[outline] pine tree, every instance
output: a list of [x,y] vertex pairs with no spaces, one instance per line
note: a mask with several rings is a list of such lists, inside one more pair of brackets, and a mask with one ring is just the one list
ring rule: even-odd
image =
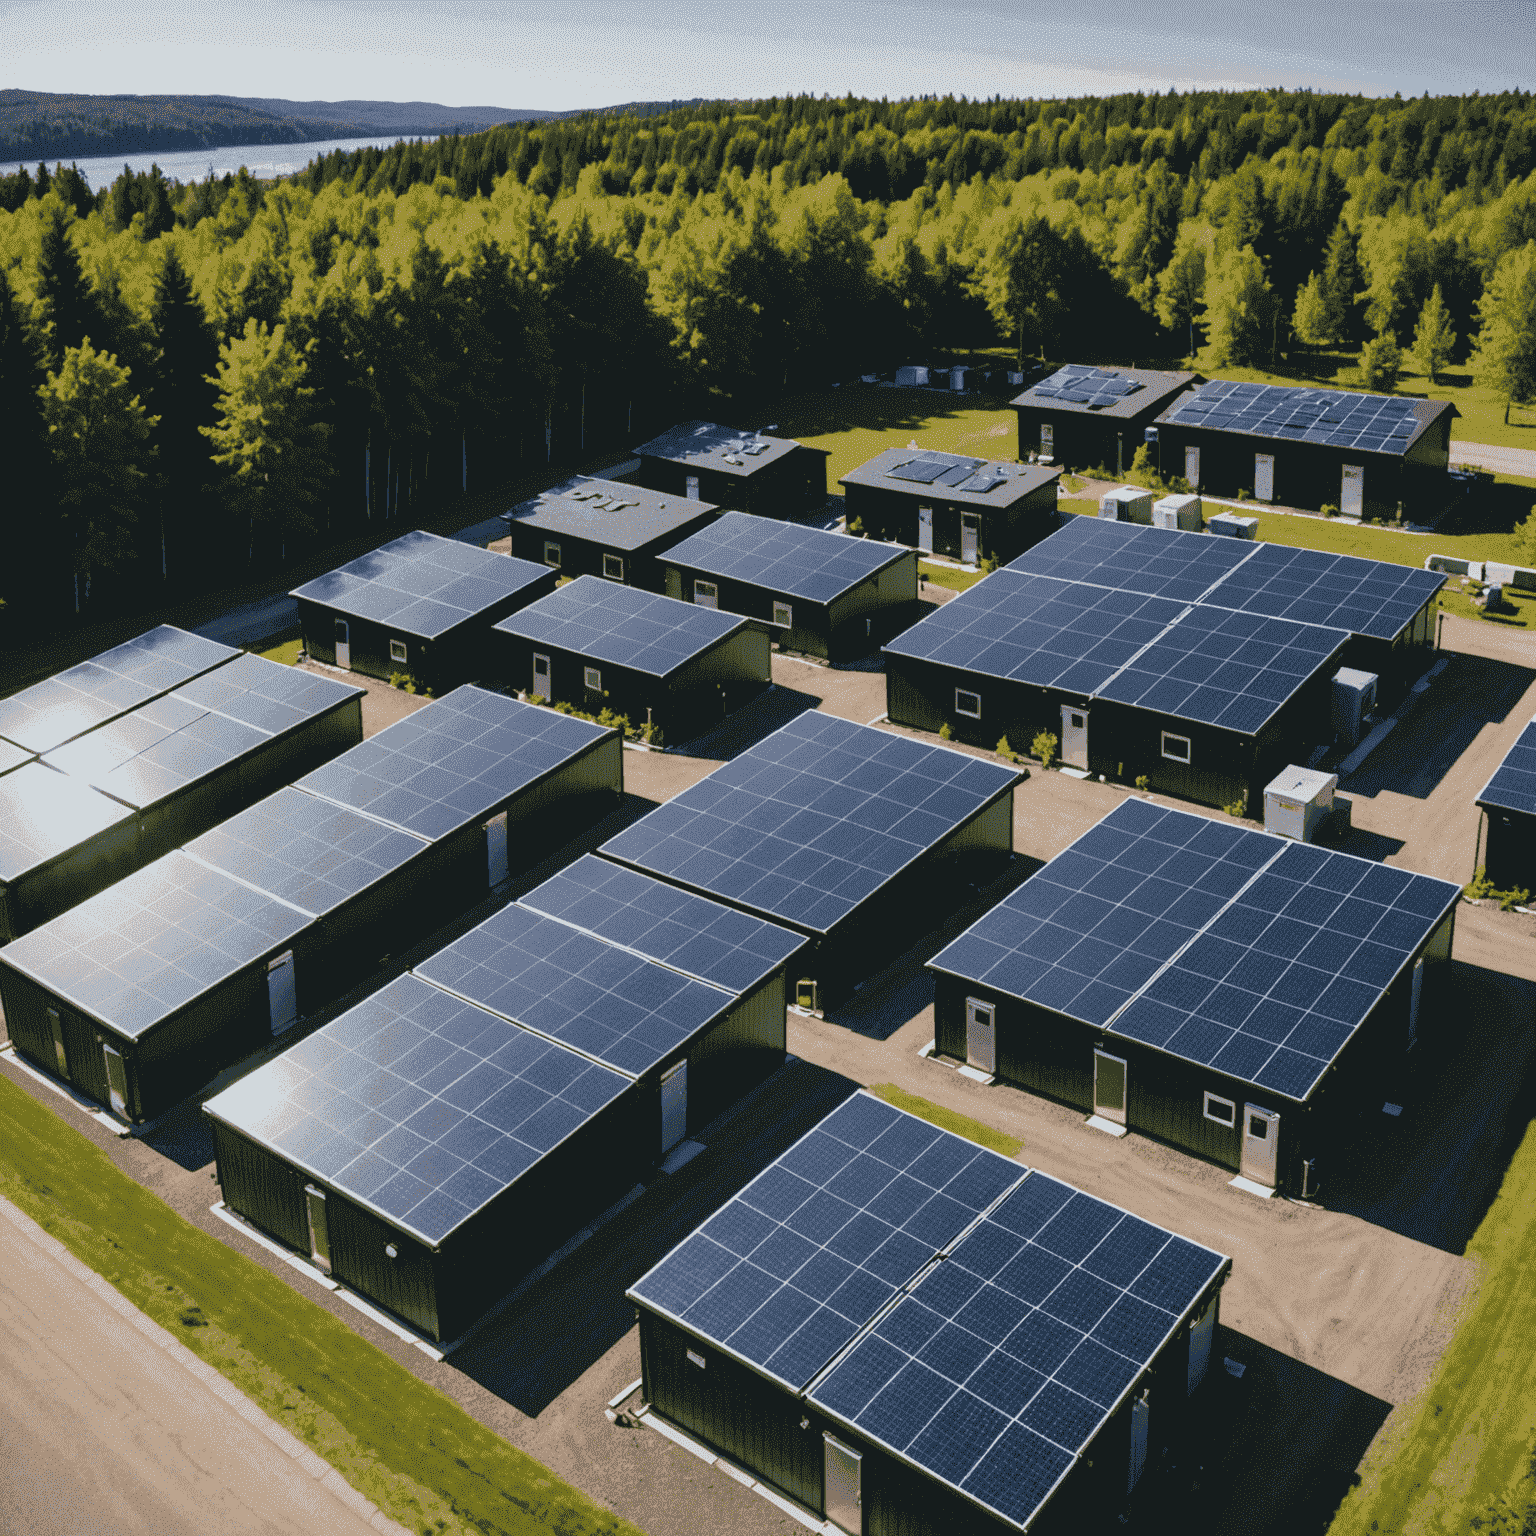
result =
[[1505,400],[1504,420],[1507,425],[1511,404],[1527,405],[1536,399],[1536,239],[1502,258],[1477,305],[1480,327],[1472,362],[1474,376],[1478,384],[1494,391]]
[[56,372],[62,365],[65,349],[80,346],[99,326],[99,308],[70,233],[74,222],[72,215],[58,199],[51,199],[44,211],[37,275],[38,315],[44,334],[44,343],[52,366]]
[[1426,375],[1432,386],[1436,381],[1436,376],[1451,359],[1458,339],[1452,327],[1449,312],[1443,300],[1441,288],[1437,282],[1421,311],[1416,328],[1412,354],[1421,371]]
[[1305,346],[1320,347],[1337,340],[1329,328],[1329,310],[1323,282],[1315,270],[1298,293],[1293,316],[1292,328],[1297,339]]
[[1402,354],[1390,330],[1379,334],[1368,343],[1361,353],[1360,374],[1367,389],[1389,393],[1395,388],[1401,368]]
[[54,523],[50,515],[53,486],[40,391],[47,382],[42,349],[15,299],[6,273],[0,268],[0,460],[5,466],[6,495],[0,499],[0,545],[6,556],[0,563],[0,596],[8,605],[41,600],[37,582],[46,568],[45,543]]
[[1208,280],[1203,305],[1203,319],[1213,360],[1219,366],[1248,363],[1260,359],[1271,347],[1275,315],[1273,296],[1260,260],[1250,245],[1220,257]]
[[1327,327],[1330,338],[1335,342],[1346,343],[1358,338],[1357,297],[1361,284],[1357,237],[1346,223],[1340,219],[1328,241],[1324,263],[1322,285],[1326,305]]

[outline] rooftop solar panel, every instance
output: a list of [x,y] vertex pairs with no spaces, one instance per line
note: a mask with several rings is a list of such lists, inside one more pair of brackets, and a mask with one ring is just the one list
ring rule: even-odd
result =
[[806,944],[802,936],[604,859],[587,855],[519,899],[521,904],[717,986],[744,995]]
[[655,457],[692,465],[703,464],[709,468],[745,476],[758,464],[775,461],[803,447],[797,441],[765,435],[761,432],[743,431],[701,420],[693,420],[676,426],[634,450],[637,455]]
[[549,576],[545,567],[418,530],[401,537],[338,569],[294,590],[290,595],[424,639],[432,640]]
[[1475,802],[1480,806],[1508,810],[1530,815],[1536,813],[1536,718],[1522,732]]
[[668,549],[662,558],[669,564],[825,605],[908,554],[903,547],[737,512],[726,512],[719,520]]
[[1195,391],[1182,397],[1159,419],[1168,424],[1204,426],[1268,437],[1303,437],[1308,440],[1369,451],[1403,452],[1422,424],[1416,402],[1406,398],[1287,386],[1241,384],[1213,379]]
[[1017,1526],[1024,1526],[1105,1423],[1112,1411],[1228,1263],[1226,1257],[1034,1171],[962,1238],[806,1395],[811,1402]]
[[304,914],[176,851],[138,871],[4,948],[3,961],[124,1037],[136,1040],[157,1024],[231,975],[290,941],[310,921]]
[[29,871],[65,853],[95,835],[132,816],[134,812],[83,783],[37,762],[32,762],[0,777],[0,881],[13,882]]
[[1460,889],[1448,882],[1129,799],[933,958],[933,967],[1303,1102],[1407,961],[1457,903]]
[[606,728],[467,685],[431,703],[305,776],[297,787],[340,805],[348,806],[429,840],[436,840],[495,812],[499,806],[614,732]]
[[120,646],[0,701],[0,736],[39,755],[241,654],[235,649],[164,624]]
[[0,776],[32,760],[33,754],[7,741],[0,740]]
[[1018,1164],[859,1092],[850,1098],[759,1175],[635,1285],[628,1295],[710,1340],[730,1354],[797,1392],[806,1386],[929,1261],[1025,1175]]
[[714,504],[613,481],[577,476],[502,514],[509,524],[524,525],[559,535],[580,538],[611,549],[629,551],[643,548],[714,512]]
[[1020,775],[1005,766],[814,712],[801,716],[606,842],[599,851],[606,856],[814,932],[827,932],[873,893],[1015,783]]
[[595,661],[606,662],[658,677],[665,677],[748,624],[744,618],[584,575],[495,625],[497,632],[517,636]]
[[1185,532],[1146,527],[1088,517],[1070,517],[1053,533],[1009,564],[1007,570],[1159,597],[1181,604],[1203,601],[1209,591],[1249,557],[1257,546]]
[[406,974],[207,1102],[207,1113],[434,1247],[625,1090],[626,1078]]

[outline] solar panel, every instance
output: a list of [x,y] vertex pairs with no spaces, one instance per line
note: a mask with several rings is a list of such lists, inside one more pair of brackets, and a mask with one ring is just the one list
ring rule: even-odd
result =
[[1018,773],[1005,766],[814,712],[799,717],[609,840],[599,851],[607,857],[823,934],[901,871],[1017,781]]
[[806,944],[802,936],[592,855],[585,856],[520,899],[520,904],[737,994],[746,994]]
[[1177,401],[1160,420],[1168,424],[1204,426],[1268,437],[1290,437],[1367,451],[1402,453],[1420,426],[1414,401],[1405,398],[1286,386],[1238,385],[1226,380],[1213,380]]
[[525,525],[559,535],[574,536],[614,550],[640,550],[714,511],[711,503],[616,482],[579,475],[502,514],[509,524]]
[[671,565],[825,605],[908,554],[906,548],[737,512],[726,512],[715,522],[667,550],[663,557]]
[[1061,400],[1070,404],[1087,404],[1091,410],[1118,405],[1120,400],[1143,389],[1143,382],[1112,370],[1088,368],[1082,365],[1067,365],[1031,387],[1028,393],[1035,396]]
[[939,1252],[1024,1175],[1020,1165],[859,1092],[851,1097],[758,1176],[640,1280],[628,1294],[792,1389],[799,1391]]
[[409,533],[295,590],[290,595],[424,639],[433,639],[548,577],[547,568],[454,540],[420,531]]
[[13,883],[24,874],[79,845],[108,828],[131,817],[134,812],[84,784],[35,761],[0,777],[0,880]]
[[688,977],[560,921],[514,903],[415,968],[415,975],[636,1078],[646,1072],[733,1005],[735,994]]
[[888,477],[923,484],[932,484],[956,469],[963,468],[969,473],[980,466],[981,461],[962,460],[946,456],[922,455],[897,465],[887,471]]
[[931,967],[1100,1027],[1302,1102],[1414,952],[1440,924],[1459,898],[1459,888],[1443,881],[1133,799],[1127,800],[937,955]]
[[431,703],[305,776],[297,787],[332,802],[351,807],[428,840],[437,840],[485,816],[614,732],[606,728],[467,685]]
[[626,1078],[406,974],[207,1102],[207,1113],[434,1247],[625,1091]]
[[33,754],[4,740],[0,740],[0,776],[32,760]]
[[663,678],[748,624],[744,618],[584,575],[495,625],[495,631],[570,652],[590,660],[609,663]]
[[134,1040],[235,972],[290,941],[310,922],[303,914],[176,851],[120,881],[4,948],[2,960],[73,1006],[110,1026],[118,1034]]
[[0,701],[0,736],[39,755],[241,654],[235,649],[164,624],[128,642]]
[[1165,530],[1087,517],[1071,517],[1055,532],[1010,563],[1004,569],[1159,597],[1181,604],[1204,601],[1207,593],[1253,554],[1258,546],[1174,530]]
[[1031,1172],[873,1327],[807,1395],[809,1401],[1017,1526],[1027,1523],[1228,1262],[1223,1256],[1037,1172]]
[[1522,732],[1475,802],[1480,806],[1510,810],[1526,814],[1536,814],[1536,720],[1533,720]]

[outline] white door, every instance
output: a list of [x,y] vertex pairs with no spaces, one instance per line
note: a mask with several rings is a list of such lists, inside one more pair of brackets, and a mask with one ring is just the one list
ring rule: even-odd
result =
[[544,699],[552,699],[551,672],[551,664],[549,656],[534,652],[532,666],[532,693]]
[[1191,1325],[1189,1339],[1189,1357],[1187,1383],[1188,1394],[1192,1394],[1203,1380],[1207,1370],[1213,1341],[1217,1312],[1217,1297],[1213,1295],[1208,1302],[1204,1311]]
[[932,553],[934,548],[933,537],[933,506],[919,505],[918,510],[918,547],[921,552]]
[[660,1091],[662,1138],[661,1150],[664,1154],[685,1138],[687,1126],[687,1059],[678,1062],[661,1076]]
[[125,1064],[121,1053],[110,1044],[103,1042],[103,1053],[111,1110],[122,1118],[127,1119],[127,1090]]
[[312,1262],[325,1274],[331,1273],[331,1252],[329,1242],[325,1192],[312,1184],[306,1184],[305,1189],[308,1224]]
[[1042,456],[1054,457],[1054,430],[1053,423],[1046,421],[1041,421],[1039,432],[1039,450]]
[[1127,1104],[1128,1064],[1126,1060],[1095,1048],[1094,1062],[1093,1108],[1096,1115],[1121,1126],[1127,1125]]
[[1150,1411],[1147,1394],[1143,1393],[1132,1405],[1130,1458],[1128,1472],[1127,1492],[1134,1490],[1145,1466],[1148,1448]]
[[696,605],[712,609],[718,609],[718,587],[717,583],[696,579],[694,583],[694,601]]
[[687,499],[700,500],[700,483],[698,475],[687,475],[685,493]]
[[966,1009],[967,1036],[966,1041],[967,1061],[969,1065],[990,1075],[995,1072],[995,1010],[991,1004],[967,998]]
[[272,1035],[278,1035],[293,1025],[296,1019],[296,983],[293,952],[288,951],[269,962],[268,975],[269,1009]]
[[1277,1187],[1277,1159],[1279,1115],[1250,1103],[1245,1105],[1240,1170],[1242,1176],[1255,1183],[1271,1188]]
[[488,820],[485,827],[487,843],[487,872],[488,886],[494,888],[507,879],[509,870],[507,812],[502,812]]
[[979,546],[979,519],[976,514],[961,513],[961,554],[962,562],[969,565],[978,564]]
[[1274,459],[1272,455],[1255,454],[1255,488],[1254,493],[1257,501],[1272,502],[1274,498]]
[[1184,477],[1192,490],[1198,490],[1200,485],[1200,457],[1201,451],[1198,446],[1185,446],[1185,464]]
[[1061,712],[1062,721],[1061,744],[1061,758],[1064,765],[1084,770],[1088,769],[1088,716],[1086,711],[1072,706],[1063,706]]
[[824,1502],[826,1519],[851,1536],[862,1536],[861,1454],[844,1445],[828,1433],[824,1433]]
[[1416,1043],[1418,1022],[1422,995],[1425,962],[1422,956],[1415,964],[1411,977],[1411,987],[1409,1008],[1407,1048],[1411,1050]]
[[1346,465],[1342,466],[1340,511],[1342,515],[1349,517],[1363,517],[1364,465]]
[[335,657],[338,668],[350,670],[350,651],[349,626],[347,621],[339,619],[335,621]]

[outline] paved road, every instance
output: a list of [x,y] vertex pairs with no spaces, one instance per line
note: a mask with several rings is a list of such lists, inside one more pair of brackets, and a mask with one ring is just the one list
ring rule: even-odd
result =
[[4,1403],[0,1448],[0,1530],[8,1536],[51,1536],[63,1532],[153,1533],[157,1536],[211,1536],[215,1533],[289,1533],[293,1536],[376,1536],[373,1524],[315,1477],[319,1459],[295,1460],[254,1427],[185,1364],[104,1304],[71,1262],[45,1250],[8,1212],[0,1212],[0,1372]]
[[1515,448],[1452,440],[1449,445],[1450,459],[1453,464],[1468,463],[1493,472],[1524,477],[1536,477],[1536,448]]

